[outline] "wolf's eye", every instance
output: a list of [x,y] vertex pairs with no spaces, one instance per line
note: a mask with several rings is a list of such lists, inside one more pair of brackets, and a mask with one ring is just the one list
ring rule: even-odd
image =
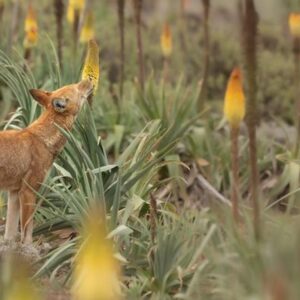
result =
[[54,100],[53,98],[52,104],[54,108],[57,112],[63,112],[65,111],[67,102],[66,99],[62,98],[55,98]]

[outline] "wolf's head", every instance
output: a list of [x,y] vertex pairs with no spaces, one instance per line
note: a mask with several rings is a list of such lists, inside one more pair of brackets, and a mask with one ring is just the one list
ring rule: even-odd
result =
[[93,89],[92,83],[88,80],[83,80],[78,83],[65,86],[59,89],[52,92],[49,92],[37,89],[31,89],[30,92],[33,98],[47,110],[51,110],[54,113],[63,115],[67,116],[69,115],[76,116],[80,110],[83,104],[91,93],[92,93]]

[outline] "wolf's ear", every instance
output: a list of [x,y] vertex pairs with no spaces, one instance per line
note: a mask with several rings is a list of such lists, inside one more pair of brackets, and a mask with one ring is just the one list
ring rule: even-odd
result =
[[49,92],[37,89],[32,89],[29,91],[33,98],[43,106],[46,107],[49,105],[49,97],[51,94],[51,92]]

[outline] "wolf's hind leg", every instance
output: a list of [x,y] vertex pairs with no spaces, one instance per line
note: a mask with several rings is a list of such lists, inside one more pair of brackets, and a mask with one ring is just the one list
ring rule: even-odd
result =
[[5,230],[5,234],[4,236],[5,240],[15,240],[18,233],[18,227],[20,215],[20,204],[18,196],[18,192],[10,192],[8,201],[7,206],[7,214]]

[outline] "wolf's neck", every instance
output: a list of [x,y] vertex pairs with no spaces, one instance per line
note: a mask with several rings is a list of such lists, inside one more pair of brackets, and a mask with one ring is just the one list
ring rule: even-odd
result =
[[60,127],[66,130],[70,130],[74,124],[75,118],[74,116],[62,116],[55,114],[52,112],[46,111],[33,123],[26,129],[33,134],[45,144],[51,153],[56,154],[61,151],[63,147],[66,142],[66,139],[59,128]]

